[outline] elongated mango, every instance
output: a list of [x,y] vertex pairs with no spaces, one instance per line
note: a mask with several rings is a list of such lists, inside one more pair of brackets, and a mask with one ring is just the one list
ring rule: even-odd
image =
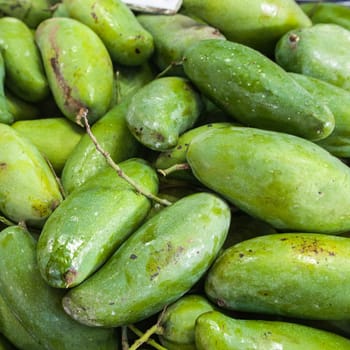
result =
[[325,81],[350,91],[350,31],[338,25],[334,24],[319,23],[307,28],[295,29],[284,34],[279,40],[275,49],[275,59],[277,63],[287,71],[308,75]]
[[45,75],[39,51],[36,45],[33,33],[29,27],[24,22],[19,19],[11,17],[0,18],[0,47],[5,63],[6,77],[5,82],[7,87],[16,95],[26,101],[33,102],[37,102],[42,100],[49,94],[49,88],[47,79]]
[[36,242],[26,230],[18,226],[14,226],[3,230],[0,235],[0,252],[1,258],[0,267],[3,272],[0,276],[0,293],[20,322],[26,329],[44,349],[56,349],[69,350],[82,348],[92,350],[114,350],[119,348],[114,329],[99,329],[84,326],[73,320],[63,311],[61,304],[63,294],[61,290],[52,288],[42,279],[37,265],[36,254]]
[[105,114],[110,107],[113,91],[113,72],[112,63],[108,52],[100,38],[89,27],[74,19],[61,17],[54,17],[41,22],[35,33],[35,39],[41,54],[50,89],[58,106],[64,115],[72,121],[79,122],[78,114],[83,110],[88,112],[87,116],[91,124]]
[[[37,251],[39,268],[42,275],[49,285],[60,288],[72,287],[80,283],[100,267],[135,229],[139,226],[151,207],[150,200],[136,192],[135,189],[124,180],[119,177],[115,170],[110,167],[104,171],[97,174],[94,178],[66,197],[65,201],[58,207],[45,224],[39,237]],[[158,178],[155,171],[141,159],[131,159],[121,163],[120,168],[140,186],[151,193],[156,194],[158,190]]]
[[249,350],[253,349],[266,350],[276,349],[295,350],[305,349],[312,350],[346,350],[350,348],[350,340],[335,334],[318,329],[289,322],[277,321],[249,320],[235,319],[225,315],[217,311],[211,311],[198,317],[195,328],[196,344],[198,350]]
[[159,212],[145,223],[129,237],[110,259],[95,274],[78,286],[70,290],[63,300],[64,309],[70,316],[79,322],[93,326],[116,326],[125,325],[139,321],[157,313],[167,304],[172,303],[183,295],[202,277],[216,257],[226,237],[230,219],[230,211],[225,201],[212,194],[202,192],[184,197]]
[[30,225],[41,227],[47,218],[62,201],[62,196],[56,179],[43,156],[35,146],[25,137],[10,126],[0,123],[0,211],[7,217],[15,222],[24,221]]
[[153,36],[139,23],[134,14],[122,0],[64,0],[63,2],[70,17],[80,21],[90,27],[103,41],[113,61],[120,64],[136,66],[146,62],[153,52]]
[[350,309],[350,295],[344,292],[350,285],[348,262],[348,253],[350,245],[350,238],[312,233],[284,233],[267,235],[254,238],[241,242],[225,250],[216,261],[208,273],[205,284],[205,290],[208,297],[222,308],[258,313],[262,313],[308,319],[335,320],[349,319]]
[[244,125],[265,129],[275,130],[300,136],[312,140],[320,140],[330,135],[334,128],[334,117],[330,110],[314,98],[279,66],[273,61],[257,51],[241,44],[223,40],[212,40],[203,40],[189,47],[184,53],[184,71],[189,78],[200,91],[231,116]]
[[[132,157],[136,156],[139,149],[139,144],[129,130],[125,118],[128,106],[128,99],[112,108],[91,127],[92,132],[99,144],[111,157],[117,163]],[[61,180],[66,193],[70,193],[99,172],[109,166],[102,154],[99,153],[89,135],[85,134],[79,141],[70,154],[64,165],[62,172]]]
[[347,232],[350,228],[350,168],[337,158],[313,142],[288,134],[246,127],[231,126],[219,129],[212,129],[193,139],[188,148],[187,155],[187,160],[196,178],[206,186],[222,195],[239,208],[251,215],[269,223],[275,228],[299,231],[331,233]]
[[5,66],[2,54],[0,54],[0,122],[6,124],[12,124],[14,120],[14,118],[9,109],[9,107],[7,103],[7,99],[5,95],[5,90],[4,86],[5,80]]

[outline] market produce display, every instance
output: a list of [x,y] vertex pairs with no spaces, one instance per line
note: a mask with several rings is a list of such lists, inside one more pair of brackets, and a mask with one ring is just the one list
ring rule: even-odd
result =
[[276,0],[237,0],[184,0],[167,6],[120,0],[0,0],[0,350],[137,350],[244,350],[301,349],[350,350],[350,71],[350,9],[341,3]]

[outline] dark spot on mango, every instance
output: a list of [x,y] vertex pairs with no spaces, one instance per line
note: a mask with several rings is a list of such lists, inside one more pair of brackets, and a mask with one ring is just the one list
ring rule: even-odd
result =
[[98,18],[95,12],[91,12],[91,16],[97,24],[98,21]]
[[7,168],[7,163],[3,162],[1,163],[0,164],[0,170],[3,170]]
[[71,285],[74,281],[77,275],[77,271],[73,268],[71,268],[67,270],[64,275],[64,280],[67,287]]
[[242,254],[241,252],[239,255],[240,258],[243,258],[244,256],[243,252]]
[[222,299],[217,299],[216,302],[219,307],[225,307],[226,304],[224,300]]
[[140,54],[141,53],[140,49],[136,48],[135,51],[136,54]]
[[155,272],[157,273],[152,274],[150,278],[151,281],[159,275],[159,272]]
[[133,254],[131,254],[130,257],[130,259],[134,260],[137,259],[137,255]]

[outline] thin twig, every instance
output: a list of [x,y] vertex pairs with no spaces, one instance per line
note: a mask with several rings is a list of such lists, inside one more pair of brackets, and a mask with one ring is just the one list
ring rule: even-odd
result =
[[[149,339],[145,342],[150,345],[154,348],[158,350],[166,350],[166,348],[165,348],[158,343],[154,340],[153,339]],[[129,325],[128,328],[134,332],[137,336],[142,337],[144,333],[137,328],[133,325]]]
[[90,127],[87,116],[88,112],[87,108],[81,108],[77,117],[77,122],[81,124],[81,119],[83,119],[84,125],[87,133],[94,144],[98,152],[100,152],[110,166],[116,171],[118,175],[131,185],[135,190],[137,192],[152,200],[161,204],[165,206],[169,206],[173,203],[165,199],[162,199],[154,195],[148,191],[141,188],[133,179],[126,175],[123,171],[113,160],[108,152],[104,150],[98,142],[96,138],[93,134]]
[[7,226],[14,226],[17,224],[13,222],[6,218],[2,216],[0,216],[0,222],[6,225]]
[[127,332],[127,326],[122,326],[121,329],[121,338],[122,350],[129,350],[129,346]]
[[174,61],[169,64],[164,70],[159,73],[158,74],[155,78],[156,79],[163,77],[164,75],[168,73],[171,69],[175,67],[180,66],[183,64],[183,60],[179,60],[181,61]]
[[182,170],[189,170],[190,168],[189,164],[187,163],[177,163],[179,164],[174,164],[174,165],[166,169],[157,169],[157,170],[161,175],[166,176],[174,172]]

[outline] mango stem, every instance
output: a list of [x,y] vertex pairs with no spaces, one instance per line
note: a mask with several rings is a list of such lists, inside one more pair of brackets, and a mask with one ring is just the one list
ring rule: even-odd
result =
[[17,225],[13,222],[2,216],[0,216],[0,222],[6,225],[7,226],[14,226]]
[[189,164],[187,163],[178,163],[166,169],[157,169],[157,170],[161,175],[166,176],[174,172],[182,170],[189,170],[190,168]]
[[129,346],[127,332],[127,326],[122,326],[121,329],[121,338],[122,350],[129,350]]
[[162,205],[166,206],[170,206],[172,203],[166,199],[162,199],[143,189],[131,178],[125,174],[122,170],[113,160],[108,152],[104,150],[98,142],[96,138],[93,134],[90,127],[87,116],[88,112],[87,108],[81,108],[76,119],[79,121],[83,120],[85,127],[87,133],[94,144],[98,152],[100,152],[110,166],[116,171],[118,175],[130,184],[137,192],[154,201]]

